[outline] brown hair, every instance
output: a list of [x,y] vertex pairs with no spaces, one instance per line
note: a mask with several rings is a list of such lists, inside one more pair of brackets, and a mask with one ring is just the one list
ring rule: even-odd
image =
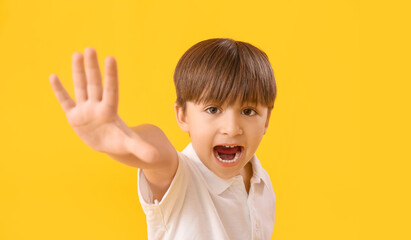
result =
[[232,104],[238,99],[243,103],[262,104],[272,110],[276,96],[276,85],[272,67],[266,54],[256,47],[248,43],[226,38],[215,38],[202,41],[194,45],[186,51],[177,64],[174,75],[174,80],[177,96],[177,104],[185,110],[187,100],[197,103],[216,103],[220,105],[225,103]]

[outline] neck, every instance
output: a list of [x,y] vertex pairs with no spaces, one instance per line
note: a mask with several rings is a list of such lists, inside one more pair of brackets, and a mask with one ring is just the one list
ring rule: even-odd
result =
[[241,171],[241,173],[240,173],[243,178],[246,191],[249,192],[250,184],[250,180],[252,176],[253,171],[251,162],[248,162]]

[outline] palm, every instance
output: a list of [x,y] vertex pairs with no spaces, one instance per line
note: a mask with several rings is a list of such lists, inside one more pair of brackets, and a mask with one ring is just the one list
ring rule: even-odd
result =
[[103,90],[101,75],[95,50],[88,47],[85,51],[85,62],[86,68],[84,68],[83,55],[80,53],[73,54],[73,75],[75,94],[77,102],[72,99],[64,88],[56,75],[51,75],[50,80],[53,90],[65,113],[68,121],[75,131],[84,142],[95,150],[115,154],[127,154],[124,143],[132,134],[117,114],[118,102],[118,82],[116,60],[112,57],[107,57],[105,63],[105,87]]
[[69,122],[72,127],[80,127],[78,128],[107,123],[112,120],[116,113],[115,111],[100,103],[86,102],[88,103],[82,103],[78,104],[75,108],[68,112],[67,113],[67,118]]

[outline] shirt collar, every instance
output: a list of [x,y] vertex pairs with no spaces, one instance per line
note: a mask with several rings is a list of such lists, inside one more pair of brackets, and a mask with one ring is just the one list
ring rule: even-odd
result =
[[[209,188],[214,194],[218,195],[225,191],[236,179],[242,179],[241,175],[238,175],[230,179],[225,179],[221,178],[214,173],[203,164],[196,153],[191,143],[189,143],[187,147],[181,152],[188,156],[196,165],[201,172],[205,179]],[[250,184],[259,183],[263,180],[263,170],[261,165],[255,154],[250,161],[252,165],[253,172],[253,176],[251,177]]]

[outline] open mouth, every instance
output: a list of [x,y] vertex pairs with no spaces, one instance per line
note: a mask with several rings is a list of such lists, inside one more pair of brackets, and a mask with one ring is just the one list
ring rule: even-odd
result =
[[214,147],[214,154],[219,161],[225,164],[234,163],[238,160],[241,155],[243,148],[242,146],[236,146],[222,145],[218,145]]

